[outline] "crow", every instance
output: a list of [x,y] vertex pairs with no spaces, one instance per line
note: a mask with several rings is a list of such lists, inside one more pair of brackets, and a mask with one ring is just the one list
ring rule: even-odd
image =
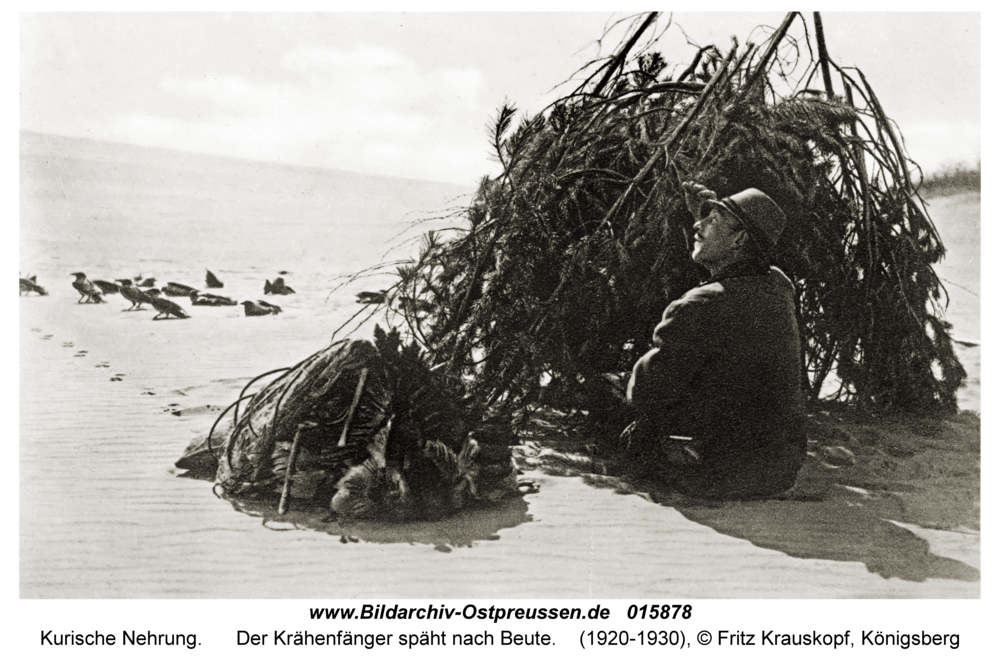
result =
[[82,295],[77,303],[102,303],[101,295],[101,291],[95,287],[93,283],[87,279],[85,274],[81,272],[72,273],[76,278],[72,285]]

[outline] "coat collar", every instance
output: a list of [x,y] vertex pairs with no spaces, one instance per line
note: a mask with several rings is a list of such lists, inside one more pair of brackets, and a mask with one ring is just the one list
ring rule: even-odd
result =
[[765,275],[769,272],[770,267],[762,262],[750,260],[744,260],[730,264],[722,270],[714,277],[707,279],[704,283],[718,282],[724,279],[751,276],[761,276]]

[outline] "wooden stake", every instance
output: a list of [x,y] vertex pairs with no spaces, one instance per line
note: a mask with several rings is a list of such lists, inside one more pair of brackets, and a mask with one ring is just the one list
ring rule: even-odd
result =
[[345,446],[350,425],[355,411],[362,395],[369,368],[361,368],[359,380],[350,409],[348,412],[343,430],[337,446],[341,448]]
[[293,472],[293,468],[298,453],[300,436],[301,432],[304,427],[310,427],[310,424],[299,424],[290,452],[286,469],[283,487],[278,509],[278,516],[285,515],[290,492],[291,478]]

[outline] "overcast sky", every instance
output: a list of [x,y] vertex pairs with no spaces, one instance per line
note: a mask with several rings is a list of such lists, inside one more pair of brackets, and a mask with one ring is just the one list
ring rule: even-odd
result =
[[[222,14],[53,13],[20,15],[20,125],[22,129],[215,154],[469,184],[492,169],[485,126],[506,97],[525,112],[537,112],[560,94],[553,87],[570,77],[581,65],[618,45],[620,31],[607,39],[602,52],[595,42],[609,25],[625,14],[597,13]],[[899,123],[912,155],[927,171],[958,162],[976,163],[980,155],[980,15],[975,13],[863,14],[825,13],[824,24],[831,58],[842,66],[859,66],[875,89],[887,114]],[[685,41],[728,46],[730,35],[761,42],[756,25],[778,26],[784,13],[676,13],[659,46],[669,63],[687,64],[695,51]],[[802,36],[801,23],[791,33]],[[658,23],[666,29],[669,14]]]

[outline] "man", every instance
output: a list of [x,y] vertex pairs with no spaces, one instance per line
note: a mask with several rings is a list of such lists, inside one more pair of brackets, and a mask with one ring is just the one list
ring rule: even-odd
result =
[[710,272],[710,279],[668,306],[653,333],[654,348],[636,362],[626,395],[639,412],[639,420],[622,434],[630,458],[668,480],[681,492],[715,498],[751,498],[777,494],[792,487],[805,456],[799,334],[795,316],[793,283],[777,268],[770,266],[770,256],[786,223],[784,214],[768,195],[752,188],[720,200],[704,186],[688,182],[683,184],[688,205],[696,219],[692,259]]

